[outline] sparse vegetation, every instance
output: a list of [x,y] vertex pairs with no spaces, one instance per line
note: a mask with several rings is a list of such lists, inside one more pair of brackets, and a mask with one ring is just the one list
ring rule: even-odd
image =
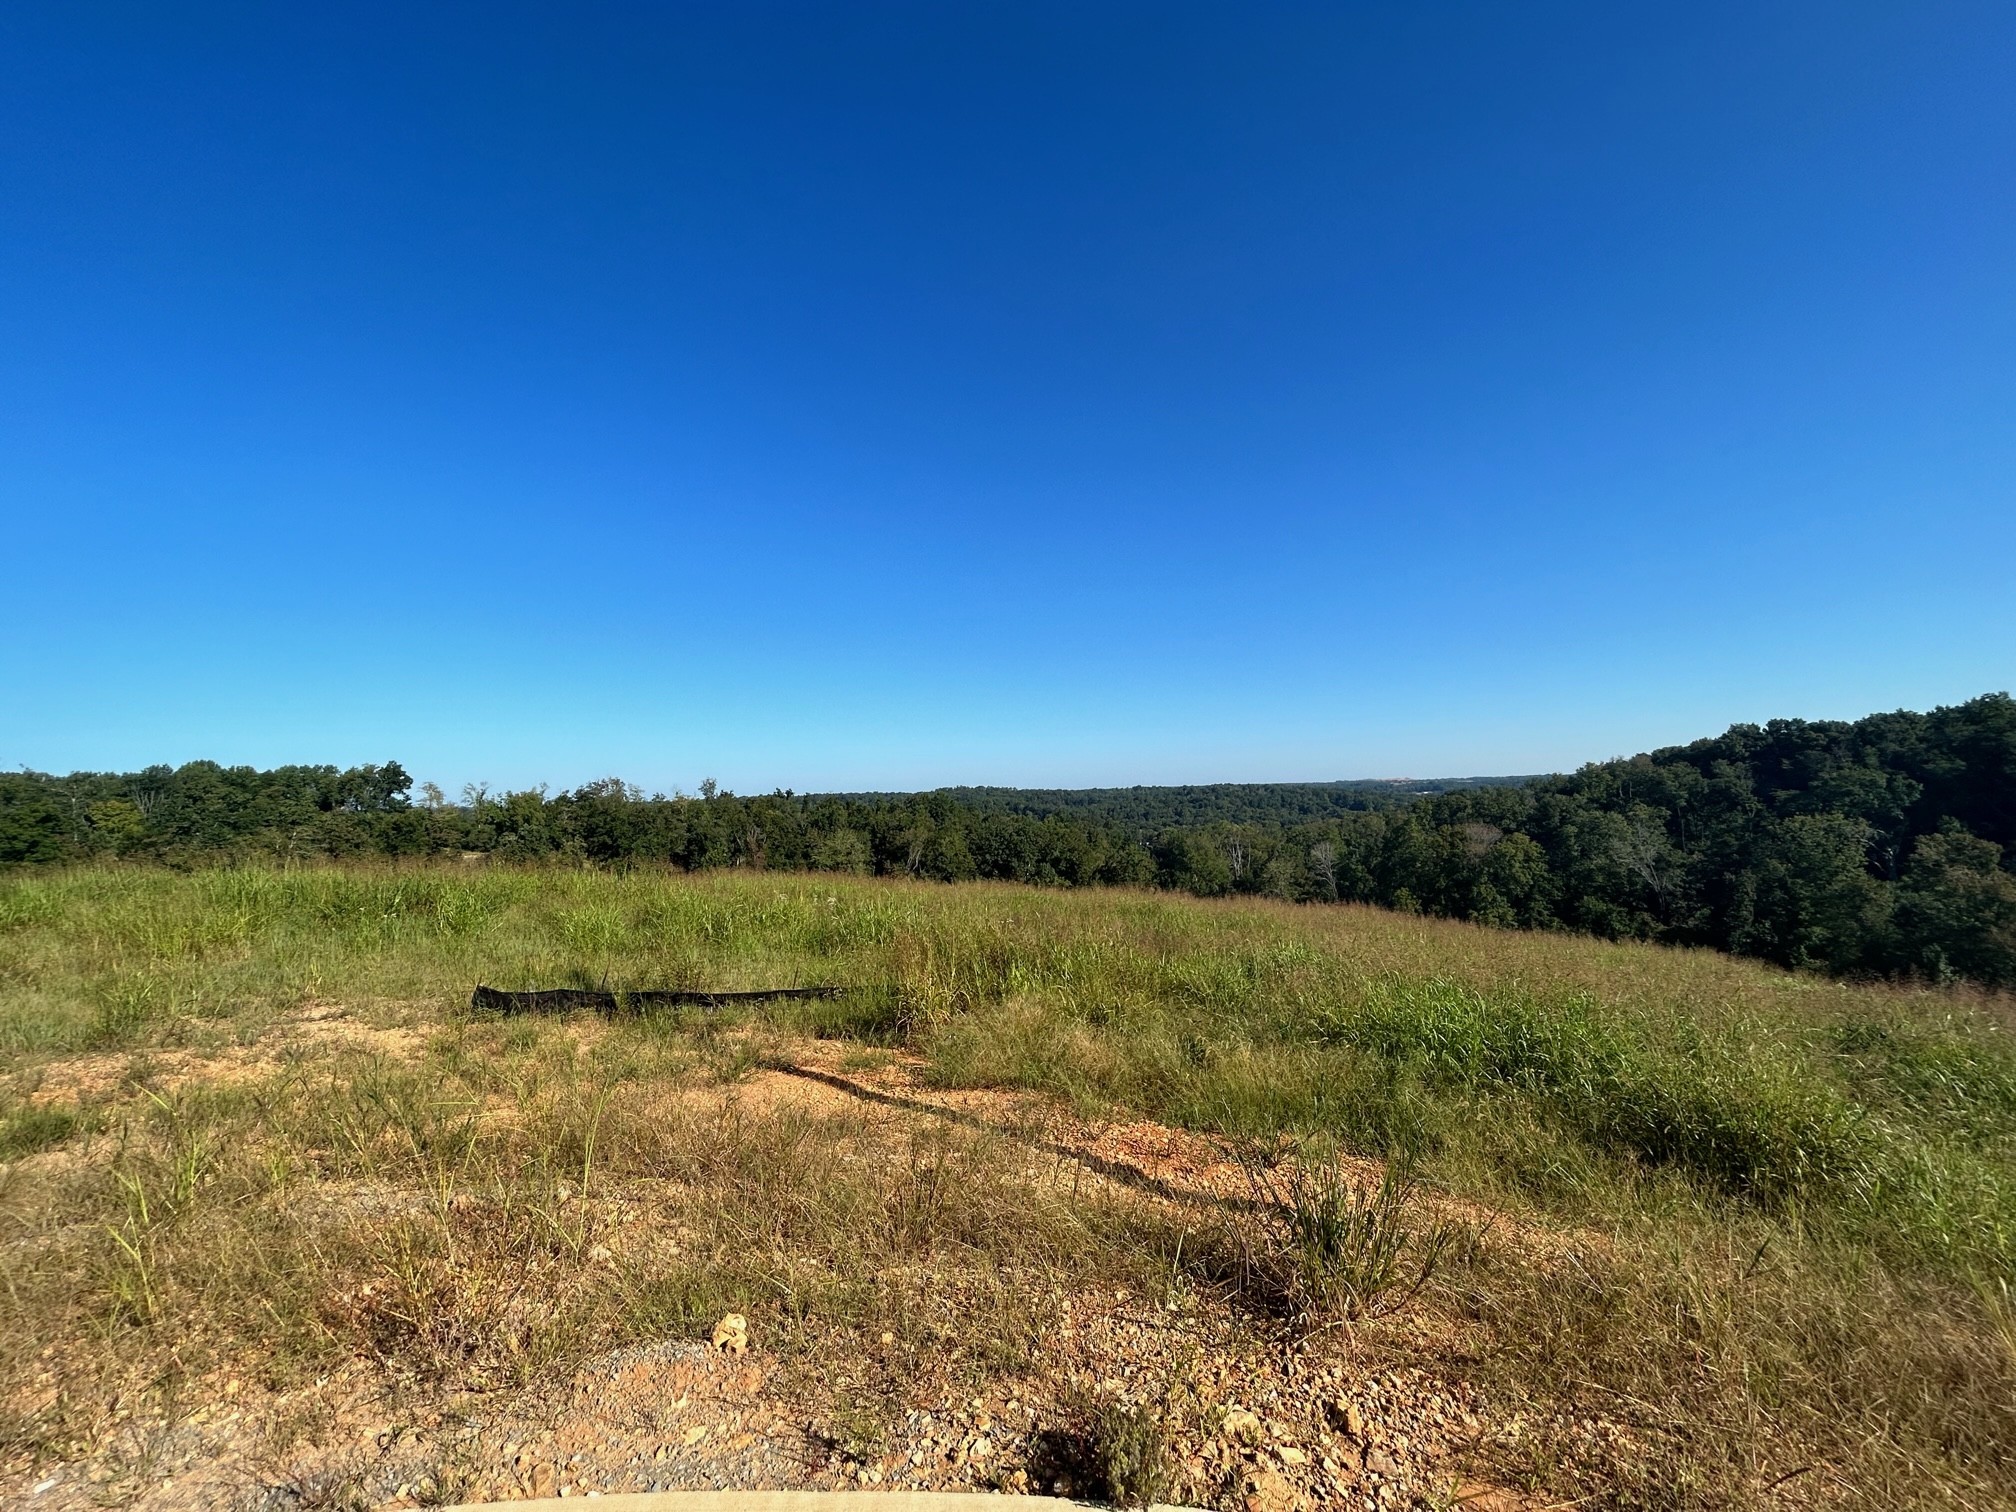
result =
[[1108,1403],[1096,1415],[1092,1437],[1093,1450],[1106,1498],[1118,1508],[1144,1508],[1162,1499],[1170,1488],[1166,1434],[1158,1416],[1148,1407],[1136,1404]]
[[58,1145],[76,1133],[83,1121],[77,1111],[66,1107],[22,1105],[0,1116],[0,1160],[8,1160]]
[[[833,1439],[865,1445],[919,1374],[1027,1372],[1075,1289],[1162,1296],[1224,1277],[1213,1237],[1235,1222],[1259,1245],[1270,1223],[1028,1183],[994,1136],[951,1126],[892,1145],[846,1115],[730,1113],[698,1092],[750,1075],[801,1035],[913,1051],[938,1086],[1019,1089],[1245,1141],[1302,1141],[1311,1158],[1277,1167],[1272,1227],[1311,1320],[1332,1320],[1373,1361],[1424,1311],[1447,1321],[1446,1365],[1523,1412],[1519,1436],[1478,1439],[1477,1467],[1594,1506],[1997,1505],[2016,1441],[2008,1282],[2016,1268],[2016,1057],[2003,1000],[1966,989],[1834,984],[1708,953],[1485,929],[1355,908],[738,873],[692,876],[442,866],[162,871],[84,868],[0,882],[0,1039],[10,1058],[0,1196],[0,1333],[60,1348],[9,1351],[0,1438],[10,1453],[59,1457],[106,1434],[114,1414],[245,1357],[277,1386],[361,1357],[416,1390],[512,1385],[628,1341],[699,1336],[727,1310],[835,1390]],[[604,1024],[469,1019],[468,986],[597,985],[638,987],[849,985],[847,996],[732,1017],[682,1010]],[[272,1030],[339,1002],[357,1031],[231,1072]],[[1621,1436],[1596,1443],[1576,1426],[1599,1412]],[[1450,1228],[1447,1203],[1501,1223]],[[1391,1158],[1386,1178],[1359,1179],[1350,1163]]]

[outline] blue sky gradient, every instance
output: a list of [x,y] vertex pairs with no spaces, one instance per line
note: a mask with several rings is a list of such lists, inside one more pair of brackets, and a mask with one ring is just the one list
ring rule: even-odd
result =
[[17,6],[0,15],[0,515],[11,568],[0,604],[0,761],[54,771],[170,762],[401,761],[434,781],[567,785],[612,772],[666,790],[712,774],[735,790],[1298,779],[1553,770],[1779,715],[1841,718],[2016,686],[2016,8],[2006,4],[932,5]]

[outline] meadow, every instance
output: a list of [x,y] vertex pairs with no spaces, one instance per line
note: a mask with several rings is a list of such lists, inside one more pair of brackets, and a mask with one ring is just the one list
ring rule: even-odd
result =
[[[919,1056],[931,1084],[1041,1093],[1086,1116],[1141,1115],[1242,1146],[1381,1159],[1512,1224],[1576,1238],[1570,1265],[1523,1266],[1512,1252],[1446,1269],[1432,1300],[1461,1330],[1443,1365],[1540,1422],[1500,1474],[1594,1506],[1977,1505],[2008,1501],[2016,1447],[2016,1059],[2008,999],[1970,989],[1841,983],[1708,952],[1491,928],[1355,907],[738,871],[701,874],[386,864],[177,872],[110,865],[15,875],[0,883],[1,1215],[10,1227],[3,1329],[84,1354],[169,1325],[234,1330],[310,1367],[333,1345],[328,1294],[359,1266],[405,1276],[409,1335],[483,1307],[451,1263],[376,1252],[306,1258],[269,1231],[259,1247],[289,1264],[220,1259],[196,1214],[209,1203],[243,1215],[297,1167],[332,1161],[353,1178],[504,1182],[669,1161],[665,1120],[618,1094],[692,1065],[732,1078],[793,1036]],[[225,1054],[320,1002],[426,1045],[419,1065],[296,1066],[299,1096],[134,1094],[151,1058]],[[1074,1265],[1135,1278],[1183,1264],[1184,1238],[1120,1217],[1040,1211],[972,1175],[952,1223],[968,1253],[1000,1253],[983,1315],[1008,1337],[1016,1256],[1078,1247]],[[689,1012],[616,1023],[585,1060],[543,1023],[471,1021],[466,999],[475,985],[736,989],[840,983],[842,996],[730,1017]],[[688,1257],[559,1311],[541,1347],[555,1353],[694,1325],[717,1306],[776,1307],[761,1274]],[[747,1129],[713,1150],[714,1168],[851,1196],[853,1218],[820,1231],[821,1272],[872,1290],[887,1253],[839,1258],[874,1195],[800,1149],[788,1180],[776,1130]],[[497,1087],[544,1114],[491,1143],[427,1088]],[[1598,1409],[1629,1426],[1629,1449],[1598,1456],[1547,1426]],[[33,1094],[64,1066],[109,1060],[126,1069],[102,1091],[57,1101]],[[0,1425],[18,1446],[55,1454],[68,1427],[41,1408]],[[68,1270],[30,1244],[81,1217]],[[35,1160],[69,1148],[108,1152],[58,1180]],[[551,1229],[553,1209],[528,1200],[514,1220]]]

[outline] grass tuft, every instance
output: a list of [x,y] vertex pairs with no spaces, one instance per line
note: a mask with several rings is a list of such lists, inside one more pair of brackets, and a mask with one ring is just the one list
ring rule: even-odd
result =
[[1406,1161],[1389,1163],[1369,1188],[1334,1159],[1267,1162],[1249,1159],[1246,1167],[1273,1243],[1256,1266],[1277,1296],[1304,1312],[1360,1319],[1399,1309],[1426,1287],[1452,1249],[1474,1250],[1480,1236],[1454,1220],[1429,1213],[1421,1200],[1419,1181]]
[[52,1105],[22,1105],[0,1116],[0,1162],[58,1147],[87,1125],[88,1120],[75,1108]]

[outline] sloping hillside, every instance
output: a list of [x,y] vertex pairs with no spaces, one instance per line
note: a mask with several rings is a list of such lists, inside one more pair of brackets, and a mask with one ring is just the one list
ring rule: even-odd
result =
[[[695,877],[441,868],[55,873],[0,886],[0,1028],[11,1062],[0,1104],[0,1331],[33,1344],[0,1362],[0,1494],[53,1506],[339,1506],[658,1485],[973,1486],[1172,1496],[1214,1506],[1501,1504],[1682,1507],[2007,1505],[2016,1330],[2007,1284],[2016,1237],[2016,1064],[2002,1000],[1962,992],[1838,986],[1704,953],[1516,933],[1350,908],[733,873]],[[839,982],[841,998],[734,1014],[482,1020],[464,1007],[472,984],[730,988]]]

